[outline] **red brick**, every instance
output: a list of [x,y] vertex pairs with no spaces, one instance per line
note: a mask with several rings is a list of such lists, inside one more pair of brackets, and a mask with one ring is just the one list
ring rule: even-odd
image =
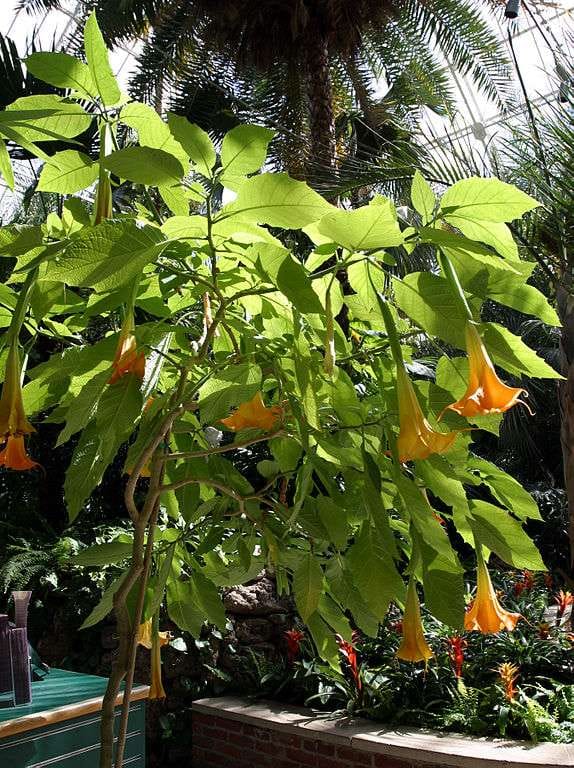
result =
[[241,746],[243,750],[248,750],[252,751],[255,747],[255,740],[241,733],[237,733],[233,732],[228,734],[228,742]]
[[193,733],[193,745],[195,746],[209,748],[213,748],[217,746],[217,742],[210,738],[200,733],[199,734]]
[[218,745],[217,752],[227,756],[234,757],[238,759],[245,757],[245,751],[238,745],[226,743],[222,744]]
[[283,754],[284,749],[284,745],[280,744],[271,741],[267,742],[256,741],[256,750],[257,754],[261,754],[260,753],[273,755],[278,757]]
[[301,737],[297,735],[293,734],[285,733],[278,733],[275,735],[275,739],[279,744],[284,744],[295,747],[300,747],[301,743]]
[[193,732],[196,733],[200,733],[206,737],[211,738],[215,740],[226,741],[228,736],[228,732],[224,729],[215,727],[207,727],[200,729],[194,727]]
[[372,755],[368,753],[360,752],[348,746],[339,746],[337,749],[337,757],[347,760],[357,766],[372,766]]
[[302,744],[304,750],[308,752],[313,752],[314,754],[317,750],[317,748],[318,742],[314,740],[308,739],[303,739]]
[[374,764],[375,768],[410,768],[410,763],[390,756],[384,755],[374,755]]
[[335,756],[335,747],[333,744],[325,743],[319,741],[317,744],[317,752],[319,755],[330,756]]
[[355,768],[351,763],[351,766],[348,762],[344,762],[337,760],[332,759],[334,758],[324,756],[318,756],[317,768]]
[[262,741],[268,741],[270,738],[270,731],[264,728],[262,728],[248,724],[244,724],[243,732],[247,735]]
[[317,764],[317,755],[308,753],[299,749],[288,749],[286,751],[286,757],[290,760],[294,761],[301,768],[304,766],[311,766],[315,767]]

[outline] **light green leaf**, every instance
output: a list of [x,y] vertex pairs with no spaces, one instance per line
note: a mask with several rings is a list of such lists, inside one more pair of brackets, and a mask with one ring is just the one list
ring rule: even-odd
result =
[[167,244],[165,238],[159,229],[150,225],[139,226],[134,220],[109,220],[95,227],[84,229],[78,237],[74,238],[58,257],[50,263],[48,275],[50,279],[63,281],[69,285],[92,287],[100,291],[113,290],[125,284],[141,273],[144,266],[155,259]]
[[105,157],[102,161],[102,165],[108,170],[123,179],[148,186],[159,186],[172,184],[182,179],[185,173],[183,166],[177,158],[165,151],[144,146],[134,146],[118,150]]
[[243,177],[259,170],[266,158],[268,144],[276,133],[272,130],[256,125],[243,124],[235,127],[226,134],[223,140],[221,150],[221,162],[222,168],[221,179],[225,186],[231,189],[236,189]]
[[121,92],[110,65],[108,51],[98,25],[94,10],[88,18],[84,30],[84,48],[89,69],[93,80],[104,105],[112,106],[118,103],[121,97]]
[[216,153],[212,142],[208,134],[198,126],[189,122],[186,118],[170,112],[168,115],[168,123],[169,129],[174,137],[183,148],[195,166],[198,172],[204,176],[210,179],[212,169],[216,161]]
[[493,178],[472,177],[457,182],[445,192],[441,200],[441,210],[443,214],[455,214],[470,219],[483,221],[502,222],[508,222],[521,217],[525,213],[539,206],[538,202],[514,186]]
[[293,574],[293,588],[296,606],[299,613],[303,621],[307,621],[312,614],[317,610],[323,589],[323,574],[322,569],[317,559],[310,553],[302,554],[299,564]]
[[28,142],[50,141],[74,138],[89,128],[93,118],[79,104],[54,95],[23,96],[7,106],[5,110],[0,113],[0,132],[11,138],[8,129],[14,129],[19,137]]
[[471,524],[477,538],[482,544],[492,551],[505,562],[517,568],[533,570],[547,570],[537,549],[532,541],[525,532],[521,523],[516,520],[506,511],[486,502],[472,500],[470,504],[472,513]]
[[194,637],[198,638],[204,623],[208,621],[223,630],[225,626],[225,612],[224,607],[215,585],[199,572],[194,572],[189,580],[183,581],[172,577],[168,582],[167,589],[167,607],[170,618],[182,629],[190,632]]
[[87,566],[103,566],[121,562],[131,557],[132,551],[132,544],[116,541],[106,543],[93,545],[83,550],[71,559],[74,565]]
[[430,185],[424,178],[421,173],[417,170],[414,175],[411,187],[411,200],[414,208],[421,216],[423,224],[427,224],[432,218],[436,202],[435,195]]
[[336,670],[340,670],[338,647],[332,630],[321,617],[317,612],[308,618],[306,623],[318,653],[320,657]]
[[110,372],[106,370],[101,372],[90,380],[82,388],[78,394],[72,401],[68,407],[66,413],[66,423],[59,435],[56,444],[56,448],[69,440],[71,436],[82,429],[87,425],[94,415],[101,395],[110,377]]
[[175,157],[185,170],[188,163],[188,155],[179,142],[174,138],[167,125],[153,107],[139,102],[131,102],[122,108],[120,115],[120,121],[137,131],[140,145],[161,150]]
[[37,78],[59,88],[70,88],[92,99],[97,96],[97,89],[88,66],[78,58],[62,52],[35,52],[24,60],[28,71]]
[[374,249],[400,245],[403,241],[403,236],[399,227],[395,208],[393,202],[385,198],[377,197],[366,206],[347,211],[337,209],[322,217],[318,225],[319,232],[334,242],[352,251]]
[[98,176],[98,163],[93,162],[88,156],[81,152],[74,150],[65,150],[54,155],[43,166],[37,187],[37,191],[55,192],[63,194],[70,194],[85,189],[95,182]]
[[9,153],[3,140],[0,138],[0,174],[4,179],[8,187],[12,190],[14,190],[14,177]]
[[266,173],[248,179],[241,184],[236,200],[224,207],[217,216],[218,221],[235,215],[245,221],[287,228],[300,228],[319,219],[332,210],[332,206],[323,198],[303,182],[293,180],[285,173],[276,174]]
[[445,215],[445,220],[453,226],[458,228],[466,237],[472,240],[482,242],[492,247],[502,256],[507,259],[517,261],[519,258],[518,247],[507,224],[503,222],[484,221],[472,219],[456,214]]
[[478,471],[481,480],[487,484],[498,501],[506,507],[517,517],[523,520],[533,519],[542,520],[538,505],[532,496],[521,486],[519,482],[494,464],[471,454],[469,461],[469,469]]
[[331,542],[338,548],[343,548],[347,543],[347,518],[345,510],[337,504],[329,497],[322,496],[317,497],[317,508],[320,519],[329,536]]
[[149,602],[146,606],[146,613],[143,619],[146,620],[153,617],[159,609],[163,602],[167,580],[169,576],[176,546],[175,541],[168,549],[166,553],[161,560],[161,565],[158,573],[150,579],[150,583],[153,588],[152,596]]
[[128,574],[124,573],[114,581],[107,587],[98,603],[81,625],[80,629],[85,629],[94,626],[104,619],[113,609],[113,599],[115,594]]
[[482,323],[480,327],[483,338],[488,351],[496,363],[510,373],[518,375],[524,374],[532,378],[562,379],[562,375],[551,367],[517,336],[504,327],[496,323]]

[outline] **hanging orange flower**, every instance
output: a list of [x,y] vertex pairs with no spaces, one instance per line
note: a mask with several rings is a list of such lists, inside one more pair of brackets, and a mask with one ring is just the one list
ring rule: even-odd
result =
[[492,584],[488,570],[480,551],[477,553],[477,589],[476,596],[466,613],[464,623],[465,629],[471,631],[478,631],[485,634],[498,632],[505,629],[510,631],[514,629],[521,616],[519,613],[513,613],[505,610],[500,604]]
[[261,392],[257,392],[251,400],[240,404],[238,408],[229,417],[220,420],[225,426],[234,431],[253,428],[271,431],[276,425],[278,421],[283,415],[283,410],[281,406],[276,406],[266,407],[263,401]]
[[28,470],[40,466],[29,457],[26,451],[24,436],[36,431],[27,419],[24,409],[21,385],[21,369],[17,345],[14,341],[10,347],[6,365],[5,376],[0,399],[0,443],[6,443],[0,453],[0,466],[17,470]]
[[519,673],[519,669],[517,665],[507,662],[506,662],[499,665],[498,670],[499,677],[503,686],[505,698],[509,701],[513,701],[516,695],[516,683]]
[[164,699],[166,696],[162,681],[161,668],[161,647],[169,643],[171,636],[171,632],[162,632],[154,631],[153,627],[152,618],[140,625],[138,632],[138,643],[151,650],[151,682],[150,686],[149,699]]
[[396,653],[396,657],[403,660],[413,662],[425,661],[425,665],[434,655],[425,639],[420,610],[420,606],[416,588],[416,584],[415,579],[411,578],[408,585],[405,607],[402,624],[402,641]]
[[134,375],[142,381],[145,374],[145,355],[143,351],[137,352],[137,342],[134,333],[134,324],[133,313],[127,313],[122,326],[114,359],[112,363],[113,371],[112,375],[108,383],[113,384],[129,373]]
[[424,416],[412,384],[403,365],[399,365],[397,369],[397,391],[400,429],[397,444],[399,458],[401,462],[424,459],[435,453],[444,453],[450,449],[457,437],[458,433],[453,431],[442,433],[434,430]]
[[475,324],[469,321],[466,326],[466,343],[469,366],[469,378],[467,390],[462,398],[448,406],[445,410],[450,409],[465,417],[472,417],[505,412],[518,403],[523,405],[533,414],[527,403],[520,399],[521,394],[527,395],[526,389],[510,387],[500,380]]

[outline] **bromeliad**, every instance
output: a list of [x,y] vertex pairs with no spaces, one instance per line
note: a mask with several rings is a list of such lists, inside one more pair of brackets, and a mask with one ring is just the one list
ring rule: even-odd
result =
[[25,444],[25,436],[36,431],[27,419],[24,409],[21,384],[21,370],[17,342],[13,341],[10,347],[7,360],[4,380],[0,402],[0,442],[6,443],[0,453],[0,466],[17,470],[27,470],[40,466],[27,455]]
[[445,411],[449,409],[463,416],[468,417],[482,416],[494,413],[504,413],[516,404],[524,405],[532,415],[531,409],[525,401],[520,399],[521,394],[527,395],[526,389],[510,387],[500,380],[476,326],[474,322],[467,321],[465,334],[469,368],[469,377],[467,389],[462,398],[446,407]]

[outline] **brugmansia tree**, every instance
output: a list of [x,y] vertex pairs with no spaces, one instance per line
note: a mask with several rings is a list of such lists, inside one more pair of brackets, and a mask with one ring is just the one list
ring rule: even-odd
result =
[[[525,390],[503,383],[494,365],[514,376],[560,377],[519,338],[498,324],[481,322],[481,306],[487,298],[556,324],[556,315],[543,296],[525,282],[534,265],[521,261],[507,224],[538,205],[532,198],[503,182],[473,178],[456,183],[438,200],[419,173],[412,183],[412,202],[418,224],[401,229],[392,201],[379,196],[357,210],[337,209],[300,180],[260,171],[272,133],[252,124],[232,129],[217,150],[203,130],[172,114],[165,123],[150,107],[125,99],[114,80],[94,15],[85,26],[86,64],[62,53],[33,54],[26,63],[35,76],[68,90],[68,96],[25,97],[0,114],[0,134],[43,156],[34,142],[74,138],[95,118],[101,139],[99,160],[92,161],[77,150],[63,150],[45,160],[39,188],[66,196],[61,217],[51,214],[42,225],[0,229],[0,253],[11,269],[0,299],[11,320],[2,340],[4,381],[0,403],[1,466],[41,474],[28,453],[27,435],[42,418],[63,425],[57,443],[76,443],[64,486],[71,521],[81,514],[110,464],[121,456],[126,476],[124,502],[133,533],[85,550],[75,561],[88,566],[116,565],[121,570],[84,624],[94,624],[114,609],[120,643],[103,704],[101,767],[121,766],[137,645],[152,648],[152,695],[162,697],[160,616],[164,606],[174,623],[197,636],[206,620],[223,629],[225,620],[219,587],[248,581],[267,566],[282,592],[291,592],[321,656],[337,665],[336,633],[350,644],[353,625],[374,636],[392,600],[405,608],[404,635],[399,656],[413,662],[429,659],[421,622],[419,587],[428,611],[451,627],[492,633],[513,627],[519,617],[504,610],[493,590],[487,567],[491,553],[515,568],[545,568],[523,525],[540,514],[532,498],[509,475],[471,452],[472,429],[497,430],[503,412],[524,402]],[[435,381],[413,381],[412,335],[422,331],[460,351],[439,357]],[[455,532],[476,551],[479,579],[473,607],[465,614],[463,569],[449,536]],[[394,251],[436,248],[441,271],[393,276]],[[25,357],[39,334],[52,336],[62,347],[45,362],[24,371]],[[120,182],[135,186],[134,207],[114,211],[110,186]],[[237,459],[255,443],[267,452],[247,479]],[[123,682],[125,691],[119,736],[113,755],[114,705]],[[334,320],[344,301],[348,306],[349,339]],[[345,268],[354,293],[343,297],[336,273]],[[119,126],[131,132],[133,144],[116,149]],[[95,185],[97,192],[91,213],[81,194]],[[308,248],[295,256],[286,244],[306,239]],[[233,201],[217,206],[222,186],[235,194]],[[11,173],[4,153],[2,172],[9,182]]]

